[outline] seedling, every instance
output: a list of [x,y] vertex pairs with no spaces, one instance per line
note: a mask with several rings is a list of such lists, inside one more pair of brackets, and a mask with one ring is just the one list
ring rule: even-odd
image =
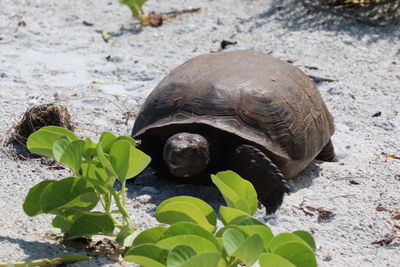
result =
[[[33,153],[47,156],[52,158],[68,167],[73,172],[71,176],[61,180],[44,180],[30,189],[22,207],[28,216],[36,216],[43,213],[56,215],[51,224],[65,233],[66,237],[70,239],[101,234],[101,235],[116,236],[116,240],[121,244],[135,233],[136,227],[125,208],[125,201],[126,181],[140,173],[150,163],[150,157],[137,149],[135,140],[128,136],[116,136],[109,132],[104,132],[97,144],[88,138],[82,140],[65,128],[53,126],[48,126],[40,129],[29,136],[27,143],[28,149]],[[121,184],[121,190],[116,190],[113,184],[118,180]],[[98,206],[102,207],[102,211],[94,210]],[[118,233],[114,232],[115,228],[120,229]]]
[[140,20],[141,24],[146,25],[150,25],[156,27],[160,26],[162,24],[163,20],[163,19],[162,15],[158,14],[153,11],[147,14],[143,11],[143,6],[147,0],[119,0],[120,4],[125,5],[131,10],[132,16]]

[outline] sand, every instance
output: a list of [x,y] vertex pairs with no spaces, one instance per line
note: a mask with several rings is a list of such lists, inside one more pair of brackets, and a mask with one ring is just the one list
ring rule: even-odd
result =
[[[31,219],[22,211],[22,203],[30,187],[45,179],[60,179],[68,175],[67,170],[54,170],[40,164],[40,160],[20,160],[9,156],[6,144],[9,134],[8,130],[28,107],[57,101],[68,108],[77,127],[76,133],[80,136],[98,137],[98,133],[106,130],[119,134],[130,134],[135,115],[146,97],[158,82],[175,67],[193,56],[219,50],[222,40],[238,42],[225,50],[252,49],[288,60],[308,74],[332,79],[335,81],[319,83],[318,87],[329,109],[335,118],[336,131],[333,140],[339,159],[337,163],[315,161],[291,184],[296,191],[286,197],[282,206],[274,217],[264,218],[262,208],[255,216],[265,221],[275,233],[303,229],[313,232],[318,245],[317,252],[319,266],[400,266],[400,239],[394,240],[391,244],[382,246],[370,243],[389,237],[394,224],[400,224],[400,220],[392,221],[390,216],[400,209],[400,177],[400,160],[381,154],[400,155],[400,30],[399,26],[374,27],[322,13],[309,12],[296,1],[227,0],[221,1],[150,0],[145,6],[145,10],[161,12],[200,7],[200,13],[183,15],[166,21],[161,28],[142,27],[131,17],[128,8],[119,5],[117,1],[86,1],[1,0],[0,21],[0,140],[4,147],[0,148],[0,262],[27,260],[65,255],[85,255],[85,251],[61,244],[51,234],[51,216],[43,215]],[[183,194],[201,197],[216,207],[224,203],[214,187],[173,184],[155,179],[150,172],[129,185],[128,203],[129,211],[139,227],[143,229],[157,224],[153,216],[157,204],[169,197]],[[100,255],[95,260],[74,264],[78,266],[118,266],[117,262]],[[300,205],[323,209],[336,215],[329,220],[318,220],[319,211],[308,208],[315,215],[302,211]],[[107,30],[112,39],[105,43],[100,33]],[[127,122],[123,116],[126,111],[133,115]],[[393,211],[377,211],[377,205]]]

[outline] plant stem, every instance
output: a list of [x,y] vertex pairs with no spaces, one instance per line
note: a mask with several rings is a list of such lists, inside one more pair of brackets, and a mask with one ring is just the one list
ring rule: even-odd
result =
[[117,206],[123,217],[123,219],[131,228],[132,229],[136,229],[136,228],[135,224],[134,224],[124,206],[124,203],[121,203],[119,196],[115,190],[110,186],[109,189],[115,200]]
[[24,266],[46,266],[50,265],[61,264],[69,262],[75,262],[80,261],[89,260],[92,258],[88,256],[62,256],[60,257],[53,258],[47,259],[42,259],[30,261],[11,262],[9,263],[0,263],[0,267],[4,267],[9,266],[11,265],[15,267]]
[[122,183],[121,193],[122,197],[122,202],[125,206],[126,201],[125,194],[126,196],[125,192],[126,194],[126,181],[125,179]]

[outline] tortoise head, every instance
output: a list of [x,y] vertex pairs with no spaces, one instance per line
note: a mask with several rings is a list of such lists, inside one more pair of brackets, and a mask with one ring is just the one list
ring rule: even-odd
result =
[[178,177],[189,177],[199,173],[206,168],[210,158],[209,145],[207,139],[200,135],[182,132],[174,135],[169,138],[164,145],[163,156],[164,160],[172,174]]

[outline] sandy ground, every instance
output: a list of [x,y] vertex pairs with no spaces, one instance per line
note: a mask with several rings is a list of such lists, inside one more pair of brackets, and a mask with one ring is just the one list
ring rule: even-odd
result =
[[[135,114],[149,92],[170,70],[193,56],[219,50],[221,40],[237,41],[228,50],[253,49],[289,60],[308,74],[334,79],[333,83],[321,83],[318,88],[335,118],[336,130],[333,140],[340,160],[337,164],[314,161],[292,184],[296,191],[287,197],[275,217],[266,220],[275,233],[303,229],[313,232],[318,245],[317,255],[320,266],[400,266],[400,239],[386,246],[374,245],[370,242],[389,237],[394,224],[400,224],[400,220],[392,221],[390,212],[376,210],[377,205],[396,212],[400,210],[400,179],[394,176],[400,173],[400,159],[386,158],[382,153],[400,155],[400,30],[398,26],[372,27],[319,13],[310,13],[295,1],[254,0],[192,1],[179,0],[161,1],[150,0],[145,6],[146,10],[165,12],[193,7],[201,7],[201,13],[180,16],[166,22],[161,28],[141,27],[130,16],[130,11],[113,0],[57,1],[33,0],[1,0],[0,19],[0,139],[3,145],[8,137],[7,131],[29,106],[57,101],[67,106],[78,127],[77,134],[81,136],[95,136],[88,129],[100,132],[106,130],[119,134],[129,134],[133,123],[133,118],[126,125],[121,111]],[[52,170],[35,160],[16,160],[7,156],[6,149],[0,150],[0,262],[26,260],[63,255],[82,255],[86,252],[58,243],[50,234],[50,216],[27,217],[22,210],[22,203],[30,187],[45,179],[58,179],[69,174],[64,170]],[[154,226],[156,222],[153,216],[156,205],[165,198],[182,194],[197,196],[207,200],[216,207],[223,202],[212,187],[187,185],[177,186],[148,175],[139,178],[136,183],[130,185],[128,200],[129,210],[140,228]],[[297,207],[304,201],[303,206],[321,207],[336,214],[331,220],[319,222],[316,210],[311,217]],[[118,264],[100,255],[90,262],[74,264],[78,266],[110,266]],[[114,39],[106,43],[101,36],[101,30],[107,30]],[[256,217],[263,218],[261,209]],[[22,21],[26,23],[25,27],[17,25]],[[139,208],[134,208],[134,203],[141,203]],[[87,27],[82,21],[94,24]]]

